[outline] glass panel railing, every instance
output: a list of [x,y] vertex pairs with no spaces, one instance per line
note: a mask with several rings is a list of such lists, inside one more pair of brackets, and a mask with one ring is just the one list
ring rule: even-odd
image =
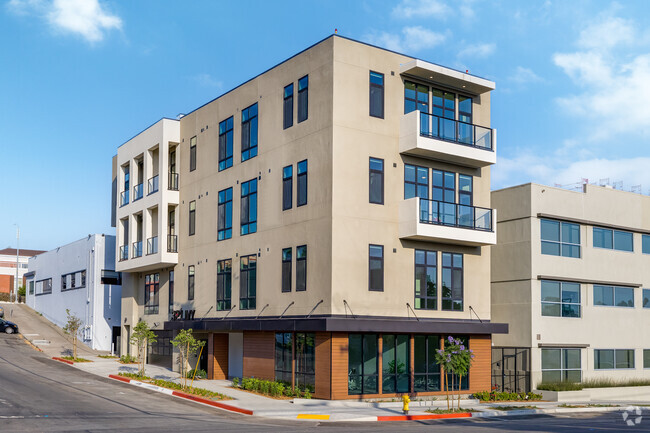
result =
[[476,228],[482,230],[492,230],[492,210],[490,209],[479,208],[475,208],[475,217],[474,219]]
[[128,246],[126,245],[122,246],[120,246],[119,255],[119,261],[123,261],[128,259]]
[[178,173],[170,172],[169,175],[168,184],[168,188],[169,190],[178,191],[179,185],[179,175]]
[[133,201],[135,201],[141,199],[143,196],[143,184],[141,183],[134,186],[134,196]]
[[137,241],[133,243],[133,258],[141,257],[142,255],[142,241]]
[[492,209],[481,208],[473,206],[442,202],[425,199],[420,199],[420,213],[419,217],[420,223],[451,226],[486,231],[492,231]]
[[154,193],[158,191],[159,189],[159,176],[157,175],[148,180],[148,193],[149,195]]
[[170,252],[176,253],[177,251],[178,240],[176,235],[168,235],[167,238],[167,251]]
[[158,237],[156,236],[147,239],[147,255],[156,254],[158,251]]
[[120,193],[120,206],[123,206],[129,203],[129,191],[127,190]]
[[453,119],[445,118],[422,112],[420,112],[420,135],[454,142],[487,150],[492,150],[492,129],[459,121]]
[[476,139],[475,138],[474,146],[485,149],[492,150],[492,129],[479,126],[474,126]]

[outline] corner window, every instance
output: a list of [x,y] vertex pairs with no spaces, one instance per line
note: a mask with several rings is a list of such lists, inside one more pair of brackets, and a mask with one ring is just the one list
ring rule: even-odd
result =
[[218,241],[232,238],[232,187],[218,192]]
[[292,261],[292,248],[286,248],[282,250],[282,269],[281,275],[282,283],[281,292],[291,292]]
[[442,253],[442,311],[463,311],[463,255],[455,253]]
[[219,164],[219,172],[233,166],[233,118],[232,116],[227,119],[219,123],[219,146],[218,150]]
[[256,232],[257,222],[257,179],[253,179],[249,181],[241,183],[241,231],[240,229],[241,235],[244,235]]
[[550,348],[541,348],[542,382],[560,382],[564,381],[573,382],[581,382],[581,356],[580,349]]
[[378,337],[374,334],[349,334],[348,341],[348,395],[375,394],[378,392]]
[[292,208],[292,200],[293,178],[293,166],[291,165],[283,168],[283,203],[282,201],[283,210],[287,210]]
[[581,317],[580,306],[580,284],[571,282],[566,282],[543,280],[541,282],[541,298],[542,316],[565,317]]
[[294,87],[293,83],[284,87],[283,110],[283,129],[287,129],[293,125],[293,97]]
[[145,276],[144,306],[144,314],[148,315],[153,314],[158,314],[159,310],[159,273],[149,274]]
[[369,247],[369,291],[384,291],[384,268],[383,245],[371,245]]
[[308,119],[308,90],[309,80],[308,76],[304,76],[298,80],[298,117],[297,121],[300,123]]
[[633,349],[594,349],[594,369],[635,369],[634,351]]
[[191,266],[188,266],[188,300],[192,300],[194,299],[195,277],[195,268],[192,264]]
[[373,117],[384,118],[384,74],[376,72],[370,71],[369,84],[369,115]]
[[241,142],[242,162],[247,160],[256,156],[258,151],[258,105],[255,103],[242,111],[242,137]]
[[256,309],[256,267],[257,257],[254,253],[253,255],[243,256],[240,259],[240,309],[243,310]]
[[613,249],[615,250],[631,252],[633,251],[633,233],[624,231],[613,230],[604,228],[594,227],[593,230],[593,246],[597,248]]
[[369,203],[380,204],[384,204],[384,161],[385,160],[371,157],[369,161]]
[[306,291],[307,271],[307,245],[303,245],[296,248],[296,291]]
[[542,219],[540,220],[541,234],[541,254],[569,257],[580,258],[580,227],[578,224]]
[[407,199],[414,197],[428,199],[428,181],[429,177],[428,168],[406,164],[404,165],[404,198]]
[[195,234],[196,218],[196,201],[191,201],[189,204],[189,236],[191,236]]
[[593,285],[593,304],[600,306],[633,307],[634,307],[634,289],[630,287],[609,286],[599,285]]
[[308,200],[308,179],[307,175],[308,167],[308,160],[304,160],[297,163],[297,207],[302,206],[307,204]]
[[232,272],[232,259],[227,259],[225,260],[221,260],[217,262],[217,311],[231,310]]
[[415,309],[437,310],[437,253],[433,251],[415,250]]
[[190,164],[189,171],[194,171],[196,168],[196,164],[197,152],[196,154],[197,137],[195,136],[190,139]]
[[414,392],[441,391],[441,370],[435,359],[436,351],[441,349],[440,335],[414,335]]
[[404,82],[404,114],[417,110],[425,113],[429,113],[429,88],[426,86],[407,81]]

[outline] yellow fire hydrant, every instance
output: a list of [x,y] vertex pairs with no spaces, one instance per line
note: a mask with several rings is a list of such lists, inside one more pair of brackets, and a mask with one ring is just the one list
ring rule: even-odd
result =
[[410,397],[406,394],[402,396],[403,404],[403,412],[404,414],[408,414],[409,413],[409,409]]

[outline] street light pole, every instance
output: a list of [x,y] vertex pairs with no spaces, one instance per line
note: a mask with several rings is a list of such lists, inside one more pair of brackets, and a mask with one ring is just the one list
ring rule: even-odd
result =
[[12,303],[15,303],[17,299],[18,290],[19,268],[19,252],[20,250],[19,245],[19,241],[20,233],[18,224],[14,224],[17,228],[17,243],[16,264],[16,274],[14,288],[13,298]]

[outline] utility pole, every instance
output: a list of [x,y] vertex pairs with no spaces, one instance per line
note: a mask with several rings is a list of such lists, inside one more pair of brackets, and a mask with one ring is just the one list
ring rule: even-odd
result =
[[20,235],[19,226],[18,224],[14,224],[17,228],[17,243],[16,264],[16,274],[14,288],[13,298],[12,303],[15,303],[17,299],[18,290],[19,268],[19,239]]

